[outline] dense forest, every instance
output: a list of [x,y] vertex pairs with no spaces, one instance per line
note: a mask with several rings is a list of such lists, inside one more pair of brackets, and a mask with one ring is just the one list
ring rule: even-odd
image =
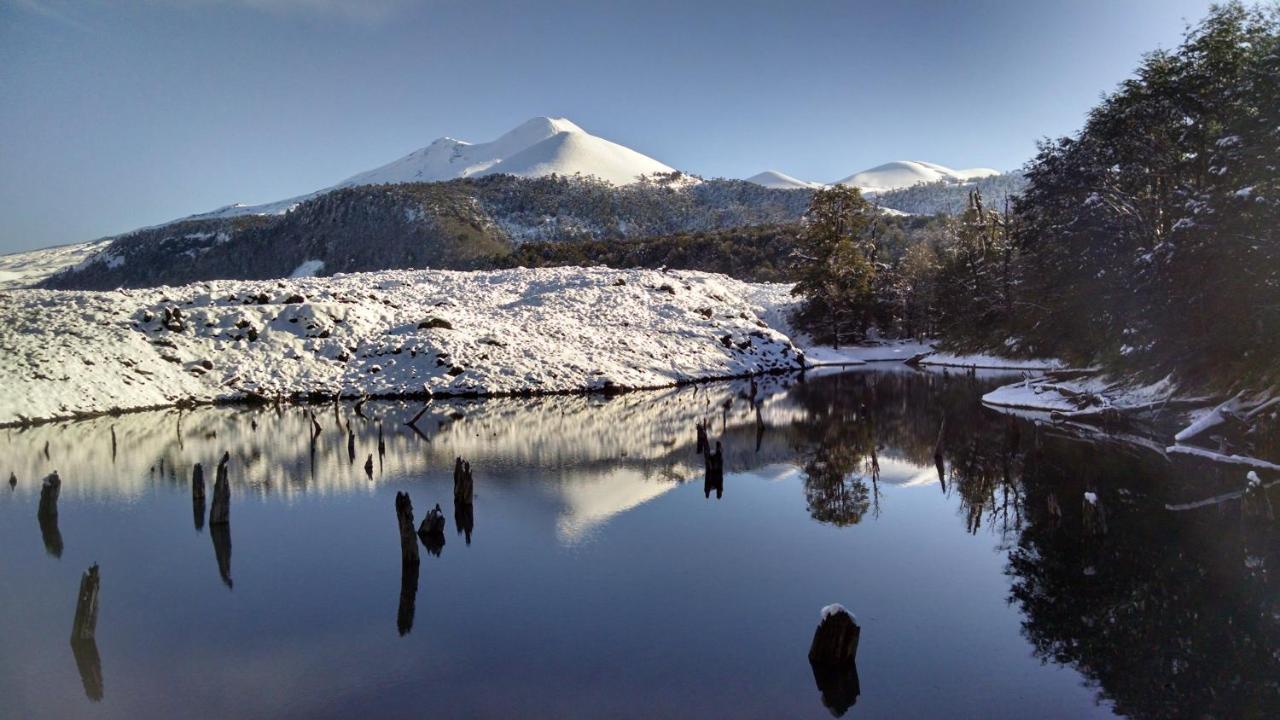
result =
[[1055,356],[1157,378],[1174,371],[1185,383],[1221,389],[1250,385],[1262,390],[1280,380],[1274,360],[1280,348],[1280,43],[1280,10],[1232,3],[1218,7],[1187,32],[1180,48],[1147,54],[1135,76],[1101,101],[1077,136],[1045,141],[1025,170],[1027,185],[1008,208],[992,205],[976,188],[970,190],[965,211],[917,229],[903,249],[878,237],[873,208],[852,189],[828,189],[816,193],[798,242],[804,249],[798,266],[807,307],[801,319],[820,341],[860,337],[873,327],[894,335],[937,335],[954,348]]

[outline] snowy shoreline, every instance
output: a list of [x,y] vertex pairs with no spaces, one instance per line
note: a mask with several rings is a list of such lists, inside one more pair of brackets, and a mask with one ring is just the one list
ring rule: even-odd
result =
[[181,405],[325,398],[536,395],[651,389],[802,368],[803,356],[787,336],[762,321],[748,284],[708,273],[590,268],[489,271],[389,271],[322,278],[262,281],[213,281],[183,286],[107,292],[14,291],[0,294],[0,382],[7,390],[0,402],[0,427]]

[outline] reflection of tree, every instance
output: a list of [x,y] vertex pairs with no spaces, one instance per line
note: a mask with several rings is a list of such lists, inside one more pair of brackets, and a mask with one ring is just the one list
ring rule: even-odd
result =
[[875,425],[871,418],[873,410],[862,401],[875,393],[866,383],[867,375],[838,376],[818,379],[816,392],[801,391],[807,416],[794,428],[813,449],[803,467],[805,473],[804,486],[808,510],[813,519],[838,526],[846,526],[858,523],[878,496],[867,483],[877,483],[879,470],[875,441]]
[[[1256,527],[1240,517],[1238,505],[1172,513],[1163,507],[1174,474],[1166,465],[1151,466],[1115,453],[1099,458],[1096,446],[1055,443],[1046,446],[1044,461],[1027,474],[1029,522],[1010,558],[1008,570],[1014,581],[1011,593],[1025,614],[1024,633],[1042,659],[1078,668],[1122,714],[1140,718],[1209,717],[1279,717],[1280,711],[1280,579],[1272,569],[1280,566],[1280,535],[1274,526]],[[1049,492],[1064,498],[1080,498],[1087,485],[1097,488],[1109,515],[1106,535],[1086,536],[1081,502],[1062,501],[1060,526],[1047,510]],[[1083,479],[1065,469],[1089,467],[1094,477]],[[1192,478],[1198,485],[1206,485],[1203,475]]]
[[[956,501],[960,520],[971,533],[984,528],[1000,533],[1008,548],[1012,599],[1024,614],[1024,633],[1040,659],[1076,668],[1119,713],[1139,718],[1210,717],[1280,717],[1280,528],[1241,516],[1238,502],[1183,512],[1166,511],[1165,505],[1216,494],[1211,476],[1198,469],[1183,476],[1167,463],[1071,438],[984,410],[976,399],[991,383],[965,374],[853,373],[811,378],[791,391],[805,415],[785,431],[803,458],[804,488],[810,514],[819,521],[840,525],[856,524],[874,504],[876,479],[873,466],[878,448],[891,447],[912,463],[931,466],[941,426],[947,495]],[[1082,501],[1085,490],[1096,492],[1108,518],[1105,534],[1085,533]],[[1238,490],[1238,472],[1225,480]]]

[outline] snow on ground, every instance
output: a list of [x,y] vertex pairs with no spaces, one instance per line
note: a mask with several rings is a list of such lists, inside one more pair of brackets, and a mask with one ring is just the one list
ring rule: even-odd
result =
[[1177,388],[1169,377],[1154,383],[1140,385],[1117,381],[1104,375],[1096,374],[1070,379],[1056,379],[1049,377],[1027,377],[1020,382],[1000,387],[984,395],[981,401],[990,406],[1067,414],[1095,413],[1109,409],[1132,410],[1143,408],[1156,408],[1176,399]]
[[62,270],[82,263],[87,259],[95,255],[110,243],[110,239],[60,246],[19,253],[0,255],[0,290],[7,290],[29,287]]
[[19,290],[0,295],[0,425],[73,417],[103,412],[252,397],[273,398],[314,393],[327,395],[488,394],[669,386],[681,382],[797,367],[800,355],[787,337],[760,320],[749,284],[706,273],[567,268],[488,272],[396,271],[276,281],[211,281],[184,286],[109,292]]
[[1051,371],[1063,369],[1065,365],[1061,360],[1050,358],[1005,358],[983,354],[966,354],[960,355],[943,352],[932,352],[920,360],[920,364],[927,365],[987,369]]

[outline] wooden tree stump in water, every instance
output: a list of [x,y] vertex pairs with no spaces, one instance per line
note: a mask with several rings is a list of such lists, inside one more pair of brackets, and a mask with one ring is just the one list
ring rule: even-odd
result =
[[202,464],[197,463],[193,465],[192,482],[192,492],[193,500],[198,500],[202,502],[205,498],[205,485]]
[[412,504],[409,495],[404,492],[396,492],[395,505],[402,552],[402,563],[410,563],[417,564],[419,560],[417,538],[415,534]]
[[709,498],[711,491],[715,490],[718,500],[723,494],[723,453],[721,442],[717,440],[714,452],[708,452],[704,455],[705,467],[704,495]]
[[429,553],[436,556],[440,555],[445,544],[445,536],[444,532],[446,521],[440,506],[437,504],[427,513],[418,529],[418,536],[422,541]]
[[56,518],[58,514],[57,504],[60,493],[61,479],[56,471],[43,478],[38,509],[38,516]]
[[71,637],[72,642],[87,640],[93,640],[95,636],[98,608],[99,579],[99,566],[95,563],[82,575]]
[[473,478],[470,464],[459,457],[455,459],[454,476],[454,503],[470,504],[473,502]]
[[210,526],[229,523],[229,483],[227,467],[229,460],[229,453],[225,453],[217,467],[212,501],[209,513],[209,521]]
[[837,717],[842,716],[856,701],[860,693],[860,686],[856,666],[856,657],[860,636],[860,627],[852,615],[840,605],[834,604],[823,608],[818,626],[815,631],[808,656],[817,686],[822,696],[823,704]]

